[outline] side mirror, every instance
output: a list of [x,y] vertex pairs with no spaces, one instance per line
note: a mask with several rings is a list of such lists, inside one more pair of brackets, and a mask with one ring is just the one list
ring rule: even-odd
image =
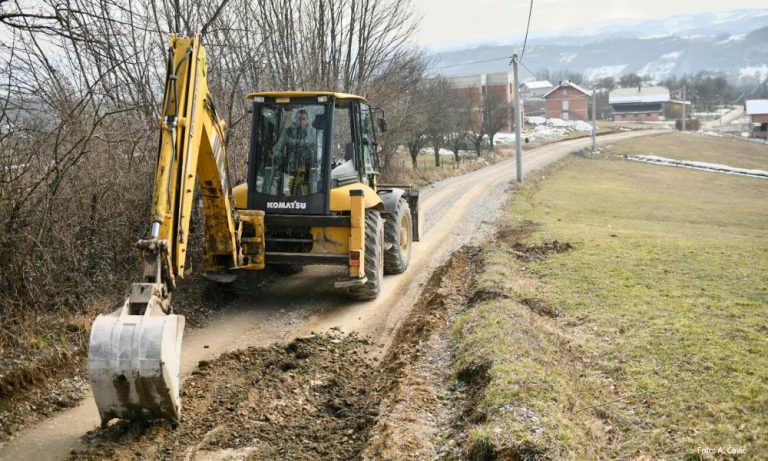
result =
[[382,132],[382,133],[387,131],[387,124],[386,119],[382,118],[379,118],[378,121],[378,127],[380,132]]

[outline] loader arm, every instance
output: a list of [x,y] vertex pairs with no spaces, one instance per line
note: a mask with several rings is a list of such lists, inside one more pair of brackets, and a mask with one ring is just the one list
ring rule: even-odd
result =
[[199,178],[203,201],[205,224],[205,270],[235,267],[237,259],[236,233],[231,204],[231,190],[227,169],[227,159],[224,144],[225,124],[218,116],[208,91],[205,48],[201,46],[199,36],[191,38],[179,38],[171,36],[163,110],[160,121],[161,129],[160,145],[153,190],[150,237],[142,246],[163,242],[169,255],[160,258],[164,265],[160,280],[156,279],[157,268],[150,262],[145,263],[145,281],[163,282],[173,289],[176,278],[185,276],[189,229],[196,180]]
[[200,179],[205,225],[205,269],[211,271],[237,266],[238,247],[224,144],[225,124],[219,119],[208,90],[205,48],[201,46],[199,36],[184,38],[171,35],[168,53],[167,71],[160,127],[159,149],[154,178],[149,235],[137,243],[144,262],[143,280],[132,285],[130,295],[121,308],[111,314],[99,316],[94,323],[91,334],[88,365],[94,396],[104,426],[113,418],[132,420],[148,420],[162,418],[178,422],[181,406],[179,396],[179,364],[185,317],[172,313],[170,294],[187,269],[187,248],[196,181]]

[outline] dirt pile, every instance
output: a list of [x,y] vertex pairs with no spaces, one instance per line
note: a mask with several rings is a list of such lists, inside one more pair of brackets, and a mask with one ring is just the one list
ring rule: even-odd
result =
[[518,242],[513,245],[508,251],[511,254],[518,258],[519,260],[527,262],[536,262],[544,260],[548,255],[566,252],[572,250],[573,246],[568,242],[560,242],[555,240],[550,242],[545,242],[535,245],[530,245]]
[[201,362],[198,369],[184,383],[182,397],[185,406],[180,426],[175,431],[164,423],[145,425],[120,422],[104,430],[93,431],[86,436],[87,449],[73,454],[72,459],[83,460],[108,459],[238,459],[351,460],[367,440],[367,433],[377,413],[378,398],[373,389],[374,370],[367,357],[370,346],[367,341],[351,336],[332,335],[297,339],[285,347],[251,348],[226,354],[211,362]]
[[85,437],[86,448],[71,455],[73,460],[122,459],[148,460],[165,459],[205,460],[215,459],[279,460],[429,459],[435,452],[435,438],[442,427],[451,424],[456,408],[447,388],[453,378],[450,368],[452,344],[449,327],[453,319],[464,307],[474,271],[474,252],[460,251],[431,277],[413,311],[398,329],[391,347],[379,362],[372,357],[382,350],[364,339],[339,333],[297,339],[286,345],[246,349],[225,354],[213,360],[202,362],[182,386],[183,416],[176,430],[163,422],[146,425],[118,422],[103,430],[94,430]]

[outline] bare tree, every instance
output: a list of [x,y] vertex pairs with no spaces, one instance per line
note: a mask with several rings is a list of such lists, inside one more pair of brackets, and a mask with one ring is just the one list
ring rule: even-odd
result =
[[482,117],[483,133],[488,135],[490,144],[491,150],[495,150],[493,139],[495,135],[506,127],[509,123],[510,109],[509,105],[506,101],[506,95],[496,91],[489,91],[482,100]]
[[[122,280],[136,267],[133,243],[146,224],[158,133],[157,124],[164,83],[169,33],[191,34],[202,31],[207,53],[209,87],[229,128],[227,140],[229,154],[247,151],[247,110],[242,96],[256,89],[326,89],[375,94],[388,115],[390,131],[381,138],[385,162],[403,141],[422,105],[413,95],[426,69],[424,56],[406,44],[416,22],[409,0],[259,0],[176,0],[164,3],[147,0],[41,0],[33,4],[0,1],[0,105],[0,227],[0,310],[7,306],[60,306],[79,309],[85,296],[103,287],[123,290]],[[245,179],[245,158],[231,160],[234,178]]]
[[451,91],[451,84],[449,80],[443,77],[436,77],[425,82],[425,94],[424,103],[427,109],[427,117],[425,130],[425,134],[429,143],[433,147],[434,154],[435,166],[440,167],[440,150],[445,144],[447,136],[451,129],[450,111]]
[[481,151],[483,140],[486,134],[484,130],[485,126],[483,122],[482,95],[476,89],[468,89],[457,90],[456,93],[462,103],[462,107],[461,114],[463,119],[461,123],[465,128],[466,136],[467,140],[473,145],[477,157],[481,157]]
[[469,134],[467,130],[468,125],[471,120],[472,105],[470,104],[468,92],[455,89],[451,87],[447,92],[450,96],[446,99],[446,107],[444,116],[447,127],[444,140],[446,144],[454,154],[454,165],[457,169],[461,161],[460,152],[462,149],[466,149],[469,138]]
[[376,102],[384,110],[388,123],[388,131],[380,134],[380,157],[385,175],[394,173],[394,166],[391,161],[400,146],[405,145],[414,124],[418,122],[419,113],[423,110],[423,101],[412,95],[419,94],[426,70],[429,62],[421,52],[408,50],[404,52],[388,64],[384,71],[371,82],[365,89],[371,100]]

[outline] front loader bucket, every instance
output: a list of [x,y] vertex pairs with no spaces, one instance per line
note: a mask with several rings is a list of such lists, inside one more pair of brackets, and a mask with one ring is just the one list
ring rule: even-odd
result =
[[179,381],[179,369],[181,348],[185,319],[179,315],[167,315],[158,310],[148,309],[144,315],[128,315],[128,301],[122,308],[110,314],[98,316],[93,325],[89,344],[88,369],[94,396],[103,427],[113,418],[129,420],[145,420],[166,419],[178,423],[180,414]]

